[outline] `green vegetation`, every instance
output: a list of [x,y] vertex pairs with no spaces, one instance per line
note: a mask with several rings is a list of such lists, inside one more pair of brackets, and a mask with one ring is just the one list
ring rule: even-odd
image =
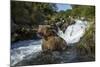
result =
[[91,21],[91,22],[95,20],[93,20],[95,17],[95,8],[94,6],[76,5],[71,5],[72,7],[72,9],[69,9],[65,11],[59,11],[58,13],[57,9],[58,9],[56,5],[57,4],[52,3],[51,5],[51,3],[47,3],[29,2],[15,1],[11,1],[11,41],[13,42],[21,40],[29,39],[34,38],[38,38],[36,37],[36,33],[35,29],[37,29],[38,25],[41,24],[46,24],[57,23],[55,22],[60,21],[60,18],[63,18],[65,20],[65,24],[68,24],[66,25],[70,24],[71,19],[67,18],[70,16],[76,18],[84,17],[88,19],[87,20]]
[[[11,17],[15,18],[16,24],[25,24],[32,25],[41,24],[45,19],[49,19],[49,16],[51,16],[55,13],[56,9],[56,8],[55,4],[42,3],[38,3],[26,2],[18,2],[12,1],[11,4]],[[24,22],[21,22],[22,21]]]
[[58,12],[57,16],[60,17],[62,17],[66,19],[67,18],[70,16],[75,17],[73,18],[83,17],[87,18],[89,21],[89,19],[93,19],[95,16],[95,7],[94,6],[80,5],[72,5],[72,9],[69,9],[65,11],[62,11]]
[[[77,51],[79,53],[79,57],[80,56],[84,57],[83,56],[86,58],[87,57],[89,58],[87,59],[92,58],[91,60],[94,60],[95,58],[95,27],[94,22],[89,24],[91,25],[90,26],[87,30],[85,34],[81,40],[77,45],[76,47]],[[83,57],[83,59],[84,59],[84,58]]]
[[[11,30],[12,30],[11,32],[12,36],[11,34],[12,39],[11,37],[12,41],[11,39],[12,42],[20,40],[30,39],[36,36],[36,33],[33,29],[37,28],[39,24],[45,24],[45,21],[49,20],[52,15],[54,15],[55,11],[56,13],[56,8],[55,4],[41,3],[24,2],[15,1],[11,1],[11,21],[12,19],[11,24]],[[27,30],[28,28],[28,32]]]

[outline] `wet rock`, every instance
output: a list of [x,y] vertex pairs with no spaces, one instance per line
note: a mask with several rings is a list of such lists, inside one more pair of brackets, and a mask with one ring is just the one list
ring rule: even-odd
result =
[[16,66],[21,66],[32,65],[36,65],[49,64],[56,64],[61,62],[62,58],[61,58],[59,53],[57,52],[49,53],[45,54],[41,52],[37,53],[36,53],[32,55],[25,57],[25,59],[15,65]]
[[75,62],[76,60],[76,52],[75,51],[72,47],[67,50],[62,52],[55,51],[53,52],[43,53],[45,52],[37,52],[29,55],[23,58],[24,59],[13,66],[21,66],[34,65],[38,65],[51,64],[59,64],[64,63]]

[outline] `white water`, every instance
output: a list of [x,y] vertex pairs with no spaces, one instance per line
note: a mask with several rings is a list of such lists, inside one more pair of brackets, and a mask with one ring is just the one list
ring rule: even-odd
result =
[[[41,40],[30,40],[26,41],[20,41],[16,43],[12,44],[13,46],[12,45],[13,49],[11,49],[11,66],[15,65],[17,63],[22,60],[23,60],[24,57],[32,53],[32,54],[36,54],[34,53],[41,51],[41,44],[42,44]],[[59,30],[58,35],[64,39],[68,44],[73,43],[79,42],[80,38],[84,35],[86,27],[87,27],[87,22],[86,21],[76,20],[75,19],[76,23],[75,24],[68,26],[68,27],[65,32],[64,34],[59,28]]]
[[11,64],[12,66],[19,62],[19,61],[23,60],[24,57],[32,53],[37,53],[35,52],[41,51],[41,47],[40,43],[41,45],[41,40],[36,41],[32,40],[28,40],[30,41],[23,41],[15,43],[14,45],[19,45],[19,47],[13,48],[11,51]]
[[64,39],[68,44],[79,42],[80,38],[84,35],[86,27],[87,27],[87,21],[76,20],[75,19],[76,23],[69,26],[68,27],[65,31],[65,33],[64,33],[59,29],[58,35]]

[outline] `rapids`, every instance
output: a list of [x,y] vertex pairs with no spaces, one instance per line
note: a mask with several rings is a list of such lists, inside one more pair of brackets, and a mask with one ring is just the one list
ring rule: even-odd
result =
[[[41,51],[41,47],[42,41],[40,40],[23,40],[25,41],[20,41],[12,44],[11,47],[11,66],[15,65],[16,64],[26,58],[23,58],[27,56],[33,54],[32,56],[36,56],[34,54],[36,53]],[[87,25],[87,21],[77,20],[76,18],[76,21],[75,19],[76,23],[68,26],[66,30],[65,29],[65,33],[64,33],[59,29],[58,33],[57,34],[61,37],[69,44],[71,44],[79,42],[81,37],[84,35]]]

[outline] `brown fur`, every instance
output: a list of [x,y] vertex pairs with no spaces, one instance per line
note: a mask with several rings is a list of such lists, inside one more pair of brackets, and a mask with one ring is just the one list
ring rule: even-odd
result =
[[38,31],[38,32],[42,38],[43,39],[42,50],[45,51],[49,51],[47,50],[54,51],[61,51],[66,49],[67,45],[65,41],[66,40],[64,40],[60,37],[56,35],[55,30],[49,25],[40,25]]

